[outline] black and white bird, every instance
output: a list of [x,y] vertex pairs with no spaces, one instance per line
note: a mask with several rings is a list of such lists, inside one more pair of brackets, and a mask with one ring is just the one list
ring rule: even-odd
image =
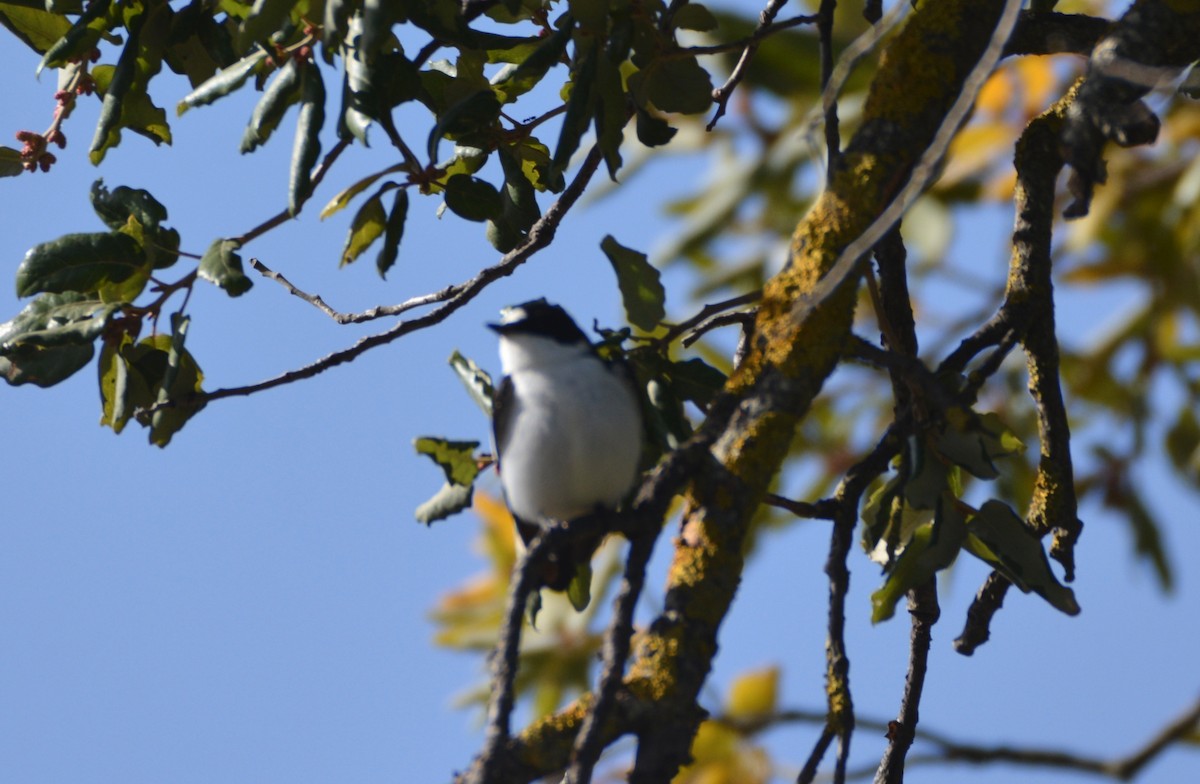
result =
[[[542,527],[615,507],[630,491],[637,477],[642,445],[641,411],[632,378],[623,366],[604,360],[564,309],[540,299],[504,309],[500,323],[487,325],[499,334],[499,353],[505,375],[494,396],[493,427],[502,488],[523,539],[529,543]],[[543,581],[550,589],[565,590],[582,560],[585,565],[599,541],[575,542],[569,552],[553,553]]]

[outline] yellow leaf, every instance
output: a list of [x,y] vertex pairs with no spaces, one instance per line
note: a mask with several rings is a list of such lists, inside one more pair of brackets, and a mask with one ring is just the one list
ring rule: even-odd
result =
[[1040,58],[1027,57],[1017,59],[1013,66],[1015,74],[1021,86],[1022,105],[1025,113],[1029,116],[1041,113],[1059,92],[1059,79],[1053,68],[1054,62],[1052,58]]
[[769,667],[742,674],[732,683],[726,703],[726,711],[729,718],[741,721],[770,715],[775,712],[777,703],[779,678],[779,667]]
[[990,122],[969,126],[961,131],[952,142],[948,151],[944,171],[938,183],[939,187],[946,187],[975,176],[1002,160],[1006,162],[1011,158],[1016,129],[1002,122]]
[[1010,101],[1012,90],[1012,79],[1008,69],[1002,68],[995,71],[980,90],[976,102],[978,111],[982,113],[1001,114]]
[[515,522],[505,503],[500,499],[483,492],[475,490],[473,508],[483,524],[482,552],[489,560],[497,573],[504,575],[506,582],[516,561],[515,537]]

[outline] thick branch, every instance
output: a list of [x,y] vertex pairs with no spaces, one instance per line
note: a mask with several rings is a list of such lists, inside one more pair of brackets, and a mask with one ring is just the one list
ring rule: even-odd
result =
[[[627,703],[619,700],[604,737],[635,731],[640,739],[630,782],[668,781],[687,758],[696,727],[703,714],[696,701],[716,654],[718,630],[734,598],[743,566],[743,544],[752,517],[789,450],[796,428],[840,358],[850,331],[856,297],[853,277],[797,319],[796,302],[812,293],[845,248],[888,208],[898,189],[935,138],[995,33],[1005,4],[999,0],[948,0],[920,5],[887,48],[865,106],[860,130],[846,147],[828,187],[795,232],[789,265],[766,285],[749,350],[708,417],[729,418],[712,428],[719,433],[710,451],[719,465],[687,489],[683,522],[669,576],[663,611],[638,639],[626,682]],[[555,716],[538,723],[505,747],[534,768],[522,782],[563,768],[589,696]],[[839,552],[853,536],[844,517],[836,523]],[[910,89],[919,74],[921,90]]]

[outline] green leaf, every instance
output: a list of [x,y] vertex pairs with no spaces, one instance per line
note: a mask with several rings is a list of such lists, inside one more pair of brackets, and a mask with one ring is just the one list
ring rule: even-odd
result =
[[698,357],[687,360],[671,362],[667,371],[672,387],[679,396],[703,408],[707,407],[711,400],[725,385],[727,378],[724,373],[708,364]]
[[41,55],[68,33],[73,24],[62,15],[49,12],[40,8],[27,7],[12,3],[2,2],[0,6],[0,23],[16,37]]
[[504,78],[492,86],[503,103],[510,103],[536,86],[545,76],[549,69],[559,64],[562,60],[574,26],[569,17],[561,19],[561,27],[545,39],[514,69]]
[[23,160],[20,151],[6,146],[0,146],[0,177],[7,177],[20,175],[24,171]]
[[259,50],[245,57],[215,74],[186,96],[177,105],[177,115],[181,115],[191,108],[210,104],[241,87],[266,59],[266,52]]
[[337,194],[322,210],[319,217],[322,220],[345,208],[355,197],[383,177],[403,170],[403,164],[398,164],[363,178]]
[[167,209],[144,189],[135,189],[125,186],[119,186],[110,191],[103,185],[103,179],[97,179],[91,187],[90,198],[94,211],[110,229],[119,230],[125,226],[130,216],[135,216],[144,229],[156,229],[168,216]]
[[969,535],[965,544],[966,549],[998,570],[1024,592],[1034,591],[1047,600],[1052,606],[1069,615],[1077,615],[1080,608],[1071,589],[1061,584],[1054,575],[1038,537],[1010,507],[998,500],[988,500],[970,520],[967,529]]
[[436,437],[420,437],[414,440],[414,446],[418,454],[426,455],[442,468],[448,482],[467,487],[473,483],[479,472],[479,468],[474,453],[480,442],[474,441],[453,441]]
[[467,486],[445,483],[433,497],[418,506],[414,513],[418,522],[428,525],[440,520],[445,519],[471,506],[473,497],[473,486]]
[[583,612],[591,602],[591,585],[593,577],[593,572],[590,562],[585,560],[576,564],[575,572],[567,586],[566,594],[573,608],[578,612]]
[[946,492],[938,501],[933,522],[918,527],[896,560],[883,586],[872,594],[872,623],[878,623],[893,617],[897,603],[909,590],[926,582],[939,571],[951,565],[962,547],[967,533],[965,522],[954,498]]
[[146,408],[154,403],[154,394],[145,379],[131,361],[129,355],[134,349],[133,337],[127,333],[122,333],[118,341],[105,343],[100,356],[98,366],[102,405],[101,425],[111,427],[118,435],[123,429],[138,408]]
[[297,0],[256,0],[239,27],[237,39],[237,49],[244,50],[255,42],[264,40],[281,28],[290,15],[291,11]]
[[339,266],[344,266],[354,261],[377,239],[385,233],[387,217],[381,198],[386,184],[363,204],[353,218],[347,239],[342,254]]
[[0,326],[0,374],[12,385],[31,383],[44,387],[53,385],[75,373],[90,361],[94,352],[92,342],[103,330],[116,307],[74,292],[62,294],[44,294],[31,301],[17,316]]
[[650,63],[645,70],[633,74],[629,80],[630,89],[639,97],[638,103],[643,105],[647,99],[661,111],[693,114],[705,112],[712,103],[712,86],[709,74],[699,65],[694,57],[681,58],[659,58]]
[[568,85],[570,91],[558,141],[553,158],[554,171],[559,175],[566,170],[593,116],[595,104],[595,92],[593,88],[596,80],[597,63],[602,54],[600,42],[589,35],[582,43],[577,35],[575,45],[575,70]]
[[616,173],[623,162],[619,150],[624,137],[623,130],[629,116],[626,97],[618,64],[606,56],[598,56],[595,87],[596,101],[594,113],[594,121],[598,145],[602,153],[611,179],[616,180]]
[[93,140],[89,149],[89,160],[97,166],[103,159],[108,149],[117,145],[120,139],[121,117],[124,100],[132,87],[137,73],[137,62],[139,50],[139,39],[145,16],[140,14],[129,21],[128,38],[104,91],[104,96]]
[[23,297],[42,292],[93,292],[103,285],[124,281],[146,266],[146,259],[141,247],[134,239],[122,232],[69,234],[52,241],[37,245],[28,251],[16,274],[17,296]]
[[253,111],[241,143],[240,150],[243,154],[251,152],[267,141],[281,120],[288,107],[300,100],[300,82],[299,67],[294,59],[290,58],[267,88]]
[[636,114],[636,131],[639,141],[648,148],[668,144],[678,131],[669,125],[665,120],[653,114],[642,106],[636,106],[635,110]]
[[492,415],[495,390],[491,376],[473,361],[455,350],[449,358],[449,363],[456,374],[466,387],[471,397],[490,419]]
[[199,277],[220,287],[231,297],[237,297],[249,290],[254,282],[244,274],[242,258],[235,251],[241,246],[237,241],[229,239],[217,239],[211,243],[201,259],[198,269]]
[[301,101],[295,134],[288,189],[288,211],[293,217],[298,214],[311,192],[311,175],[320,153],[321,147],[319,135],[324,122],[325,90],[319,67],[313,63],[307,62],[302,75]]
[[437,160],[438,144],[442,138],[454,138],[484,129],[495,124],[499,116],[501,104],[492,90],[488,88],[474,92],[451,106],[438,116],[438,120],[430,134],[427,147],[430,160]]
[[677,9],[672,19],[676,28],[702,32],[712,31],[718,27],[718,21],[709,9],[699,4],[689,2]]
[[[156,145],[164,143],[171,144],[172,138],[165,110],[154,105],[145,90],[144,80],[139,78],[126,94],[121,102],[117,125],[110,129],[104,148],[89,157],[92,162],[97,163],[102,159],[108,149],[117,145],[121,138],[120,129],[126,128],[153,141]],[[92,71],[99,93],[106,96],[115,72],[112,66],[102,65],[94,67]]]
[[1166,434],[1165,441],[1166,452],[1176,470],[1195,484],[1200,484],[1200,423],[1190,404],[1185,404],[1180,410],[1178,416]]
[[502,211],[502,204],[500,194],[491,184],[481,179],[462,174],[456,174],[448,179],[445,186],[445,202],[448,208],[464,219],[480,222],[497,217]]
[[15,386],[27,383],[32,383],[41,387],[50,387],[64,380],[80,370],[90,362],[94,353],[94,347],[92,343],[56,346],[51,348],[26,347],[7,354],[0,354],[0,375],[11,385]]
[[[146,190],[119,186],[110,192],[104,187],[101,179],[93,183],[90,196],[94,210],[104,223],[116,231],[126,234],[138,242],[154,270],[166,268],[178,261],[180,239],[177,231],[161,226],[167,217],[167,209]],[[130,283],[123,301],[132,301],[142,289],[140,285],[134,292]],[[105,297],[114,301],[121,297]],[[148,268],[144,277],[148,278],[149,272]]]
[[93,22],[102,25],[112,0],[95,0],[86,6],[81,15],[63,36],[45,51],[44,55],[36,70],[38,76],[45,67],[59,68],[66,65],[68,60],[91,49],[100,38],[100,29],[93,26]]
[[[154,404],[165,406],[148,415],[141,413],[137,414],[139,423],[150,426],[149,442],[161,448],[167,446],[172,438],[186,423],[189,419],[204,407],[204,402],[197,403],[190,399],[202,390],[203,373],[184,345],[190,318],[172,313],[172,333],[168,335],[159,334],[146,339],[140,345],[146,345],[146,354],[136,363],[140,372],[150,368],[151,373],[146,376],[154,393]],[[161,375],[153,372],[158,366],[162,367]]]
[[398,256],[399,247],[403,237],[407,214],[409,206],[409,198],[407,190],[399,187],[395,195],[392,208],[388,215],[385,226],[383,246],[376,260],[376,266],[381,278],[385,278],[386,274],[395,263]]
[[629,322],[640,329],[649,332],[656,328],[665,315],[665,291],[661,283],[659,271],[649,263],[645,254],[620,245],[610,234],[601,241],[601,247],[616,272],[624,306]]
[[1024,445],[1004,427],[999,417],[994,414],[978,415],[966,409],[957,408],[946,411],[946,423],[933,444],[937,451],[978,478],[991,480],[998,477],[1000,472],[995,465],[995,460],[1018,452]]

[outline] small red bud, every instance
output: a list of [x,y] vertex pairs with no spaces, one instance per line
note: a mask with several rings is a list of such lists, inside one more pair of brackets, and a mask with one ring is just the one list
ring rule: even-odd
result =
[[55,129],[46,137],[48,142],[54,144],[61,149],[65,148],[66,144],[66,137],[60,130]]
[[101,51],[97,48],[93,48],[88,54],[88,60],[93,63],[97,62],[101,56]]

